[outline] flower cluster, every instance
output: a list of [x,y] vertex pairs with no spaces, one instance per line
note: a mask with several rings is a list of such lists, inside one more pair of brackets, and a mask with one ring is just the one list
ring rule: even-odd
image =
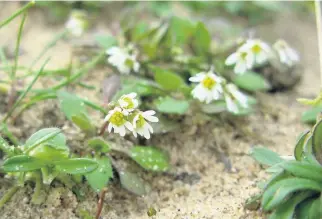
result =
[[231,84],[226,84],[226,80],[214,73],[212,69],[207,72],[203,72],[199,73],[194,76],[189,78],[190,81],[199,83],[192,91],[192,96],[200,101],[208,104],[214,100],[219,100],[224,98],[226,103],[227,109],[230,112],[234,113],[238,113],[240,107],[244,108],[248,108],[248,99],[246,95],[239,91],[235,85]]
[[[242,45],[238,48],[236,52],[228,56],[225,62],[226,65],[234,65],[234,72],[237,74],[242,74],[256,66],[259,66],[267,62],[270,58],[274,57],[273,51],[269,45],[259,39],[249,39]],[[274,44],[273,48],[277,54],[277,56],[280,62],[289,66],[293,66],[295,63],[299,61],[299,57],[297,53],[294,49],[290,48],[288,44],[284,40],[279,40]]]
[[114,130],[114,133],[118,133],[121,136],[125,136],[127,130],[133,133],[134,136],[137,137],[137,135],[143,136],[147,139],[149,139],[152,132],[153,134],[153,127],[147,122],[158,122],[158,118],[154,115],[156,111],[150,110],[143,112],[137,109],[138,105],[138,100],[136,99],[137,95],[136,93],[132,93],[121,96],[114,106],[114,109],[110,110],[104,120],[105,122],[109,122],[108,127],[108,131],[111,132]]
[[237,49],[237,51],[229,56],[228,57],[225,62],[226,65],[231,65],[235,64],[234,71],[237,74],[242,74],[248,70],[253,68],[255,66],[264,64],[268,60],[270,52],[270,47],[264,42],[258,39],[248,39],[242,46]]
[[88,26],[87,15],[86,11],[80,10],[73,10],[72,12],[71,10],[70,16],[68,20],[65,25],[65,26],[70,33],[74,36],[76,37],[80,37],[83,34],[87,27]]
[[292,48],[283,40],[278,40],[273,46],[278,55],[280,62],[287,65],[291,67],[292,66],[299,61],[299,54]]
[[116,47],[112,47],[106,51],[107,55],[109,56],[107,60],[109,64],[117,68],[118,71],[122,74],[130,74],[131,71],[138,72],[140,67],[140,63],[137,60],[137,52],[134,48],[133,45],[129,45],[128,47],[124,48]]

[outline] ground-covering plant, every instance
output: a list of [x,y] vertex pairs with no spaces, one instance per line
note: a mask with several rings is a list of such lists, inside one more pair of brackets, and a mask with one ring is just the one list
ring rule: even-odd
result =
[[294,156],[287,157],[283,157],[266,148],[259,147],[252,150],[252,156],[263,165],[268,166],[267,172],[273,176],[260,186],[263,192],[249,200],[247,207],[254,208],[258,208],[260,204],[264,212],[270,213],[270,218],[277,218],[281,219],[292,218],[318,218],[322,217],[320,208],[321,202],[321,181],[322,169],[321,165],[322,159],[321,151],[322,127],[322,123],[319,119],[317,123],[310,131],[303,132],[299,137],[294,150]]
[[[259,185],[261,192],[248,200],[245,207],[254,210],[260,207],[264,212],[268,214],[270,219],[312,218],[322,218],[321,204],[322,177],[322,130],[321,109],[316,108],[309,112],[305,112],[302,118],[305,118],[305,121],[312,121],[312,116],[315,116],[316,121],[311,130],[306,131],[299,135],[294,150],[293,156],[281,156],[266,148],[261,147],[257,147],[252,150],[251,156],[261,164],[269,167],[265,170],[272,176],[267,181]],[[321,41],[321,7],[319,1],[316,1],[316,9],[317,25],[320,48],[320,53],[322,52]],[[305,104],[312,105],[319,105],[321,101],[321,94],[313,100],[301,98],[299,101]]]
[[[256,100],[252,95],[257,91],[266,91],[277,85],[264,73],[266,68],[275,69],[278,73],[287,74],[295,68],[300,56],[282,39],[271,45],[258,38],[250,37],[228,41],[215,41],[205,23],[172,16],[163,18],[155,23],[136,22],[133,18],[134,14],[128,13],[120,23],[120,30],[114,35],[97,35],[93,40],[98,46],[87,63],[76,64],[73,60],[65,69],[45,70],[46,61],[38,72],[33,70],[34,65],[59,40],[63,38],[72,39],[81,38],[90,28],[86,11],[79,8],[71,9],[66,25],[66,30],[54,37],[29,67],[18,66],[19,47],[27,10],[33,3],[29,3],[0,25],[2,27],[19,15],[23,15],[17,38],[14,65],[10,65],[4,52],[0,53],[2,66],[9,75],[9,80],[0,81],[4,84],[3,91],[14,91],[6,115],[2,120],[1,129],[0,149],[4,152],[4,161],[1,166],[3,172],[16,179],[17,184],[0,200],[0,208],[27,180],[35,183],[34,203],[42,203],[39,194],[44,184],[49,185],[55,180],[59,180],[78,194],[78,186],[84,178],[95,191],[104,194],[105,188],[113,177],[118,178],[124,188],[137,195],[144,195],[147,191],[143,181],[137,174],[125,166],[119,164],[117,155],[124,157],[129,166],[134,162],[148,171],[161,172],[167,171],[170,167],[168,155],[156,147],[147,145],[142,139],[150,139],[152,133],[172,131],[178,127],[177,123],[184,115],[228,113],[235,115],[246,115],[251,112]],[[49,99],[58,99],[60,109],[81,136],[82,153],[73,153],[67,145],[63,130],[56,128],[44,128],[35,133],[23,144],[9,131],[8,126],[28,108],[39,102]],[[86,73],[99,64],[107,66],[115,73],[103,82],[103,97],[99,103],[72,92],[73,87],[80,86],[85,89],[97,89],[80,80]],[[58,83],[54,86],[40,89],[32,89],[39,77],[48,77]],[[126,147],[116,141],[107,140],[112,133],[131,140],[134,146]],[[17,89],[17,80],[32,76],[32,82],[27,86]],[[97,120],[88,112],[89,108],[99,115]],[[25,75],[21,76],[16,74],[17,69],[25,71]],[[135,140],[131,135],[140,140]]]

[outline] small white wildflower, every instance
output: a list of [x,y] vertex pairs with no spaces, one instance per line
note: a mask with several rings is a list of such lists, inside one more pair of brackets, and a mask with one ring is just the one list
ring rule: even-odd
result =
[[273,46],[276,51],[277,51],[279,58],[280,62],[285,64],[291,67],[292,66],[297,62],[299,61],[299,56],[297,52],[292,48],[283,40],[278,40]]
[[226,66],[227,65],[231,65],[235,64],[234,71],[237,74],[242,74],[246,72],[247,70],[252,68],[254,58],[254,54],[241,49],[238,49],[237,51],[229,56],[228,57],[225,61]]
[[133,111],[138,107],[138,100],[136,98],[137,94],[133,92],[132,93],[124,95],[119,98],[118,102],[120,106],[123,110],[123,114],[124,113],[127,115]]
[[87,27],[88,23],[87,22],[87,15],[85,11],[79,10],[73,10],[71,13],[69,18],[65,25],[65,26],[72,35],[76,37],[80,37],[84,32]]
[[156,116],[152,116],[155,114],[155,111],[151,110],[147,110],[149,111],[141,112],[140,112],[136,115],[135,116],[133,120],[133,133],[136,138],[138,133],[140,136],[144,136],[146,139],[150,139],[150,133],[153,133],[153,129],[152,126],[146,121],[153,122],[158,122],[159,120]]
[[248,39],[245,44],[240,47],[240,50],[243,51],[247,51],[249,57],[247,59],[247,65],[248,67],[252,67],[255,65],[259,65],[264,64],[268,60],[270,53],[271,49],[270,49],[269,45],[262,41],[258,39]]
[[107,60],[110,64],[116,67],[121,74],[128,74],[133,70],[134,72],[138,72],[140,67],[139,61],[138,63],[136,59],[137,57],[135,50],[131,55],[129,50],[133,50],[132,46],[129,46],[127,50],[123,49],[119,47],[113,47],[107,50],[106,52],[109,56]]
[[120,107],[115,107],[114,109],[109,111],[108,115],[105,117],[104,121],[108,121],[109,123],[108,127],[108,131],[111,132],[113,128],[114,129],[114,133],[119,133],[121,137],[122,136],[125,136],[126,132],[126,128],[131,131],[133,131],[133,127],[131,123],[130,122],[126,120],[126,116]]
[[221,83],[225,80],[215,74],[214,74],[212,70],[206,73],[204,72],[199,73],[194,76],[188,79],[192,82],[199,82],[199,84],[192,90],[192,94],[194,98],[198,99],[202,102],[210,103],[212,100],[216,100],[220,98],[223,91]]
[[233,84],[228,84],[227,86],[226,84],[225,91],[226,91],[224,94],[225,99],[227,108],[228,111],[234,113],[238,113],[238,106],[240,106],[244,108],[248,108],[248,99],[246,95],[239,91],[237,87]]

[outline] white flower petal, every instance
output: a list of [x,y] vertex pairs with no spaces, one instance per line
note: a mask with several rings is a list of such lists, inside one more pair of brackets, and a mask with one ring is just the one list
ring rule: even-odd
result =
[[125,126],[129,131],[133,131],[133,127],[131,123],[127,121],[126,121],[124,125],[125,125]]
[[235,53],[234,53],[229,56],[228,57],[225,61],[225,65],[232,65],[236,63],[238,58],[238,55],[236,51]]
[[200,73],[196,74],[196,75],[189,78],[189,81],[194,82],[201,82],[204,78],[206,76],[205,73]]

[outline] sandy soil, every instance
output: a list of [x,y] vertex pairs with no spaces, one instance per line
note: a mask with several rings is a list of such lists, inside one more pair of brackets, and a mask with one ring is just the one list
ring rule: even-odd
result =
[[[118,184],[112,184],[106,196],[102,219],[144,219],[148,218],[146,213],[148,208],[152,206],[157,210],[157,219],[194,219],[261,218],[260,213],[244,210],[243,205],[246,199],[257,192],[256,183],[265,177],[264,171],[247,155],[254,145],[261,144],[285,155],[291,155],[296,136],[309,127],[301,123],[300,115],[306,108],[295,101],[297,97],[314,97],[319,90],[319,81],[317,44],[314,20],[310,18],[300,19],[291,14],[282,14],[273,23],[264,25],[258,28],[259,34],[263,39],[273,41],[278,38],[283,38],[301,52],[301,63],[303,67],[302,80],[293,90],[281,93],[269,94],[257,94],[261,99],[256,113],[246,118],[236,118],[223,115],[214,117],[211,122],[196,126],[196,117],[192,116],[184,120],[179,129],[173,133],[156,136],[148,143],[159,146],[171,154],[171,163],[173,167],[168,174],[154,174],[142,172],[142,176],[151,186],[152,192],[145,197],[136,197],[121,189]],[[96,210],[97,196],[88,189],[86,201],[77,202],[75,195],[69,190],[57,182],[52,188],[47,188],[48,197],[44,205],[38,206],[30,205],[31,184],[19,191],[13,198],[0,212],[0,218],[49,218],[58,218],[62,219],[77,218],[86,218],[81,214],[82,210],[86,210],[93,215]],[[62,27],[58,25],[54,27],[46,25],[40,13],[33,13],[28,19],[22,42],[22,48],[24,53],[18,61],[22,64],[28,64],[40,52],[43,47]],[[53,101],[48,101],[44,104],[38,104],[36,108],[26,111],[22,116],[19,127],[11,128],[18,135],[25,137],[40,127],[49,126],[66,126],[64,118],[57,110],[57,104]],[[47,55],[52,57],[48,67],[53,68],[64,66],[69,61],[71,48],[70,43],[61,40]],[[15,22],[8,27],[0,31],[0,45],[7,44],[14,46],[15,35],[19,24]],[[86,79],[89,84],[97,84],[104,76],[106,69],[97,69],[89,74]],[[6,5],[6,11],[2,8],[0,12],[0,21],[16,8],[17,4],[11,3]],[[4,179],[0,179],[0,196],[9,187],[10,183]],[[83,90],[80,95],[97,97],[97,95],[88,94]],[[49,124],[54,120],[56,124]],[[55,119],[45,119],[50,117]]]

